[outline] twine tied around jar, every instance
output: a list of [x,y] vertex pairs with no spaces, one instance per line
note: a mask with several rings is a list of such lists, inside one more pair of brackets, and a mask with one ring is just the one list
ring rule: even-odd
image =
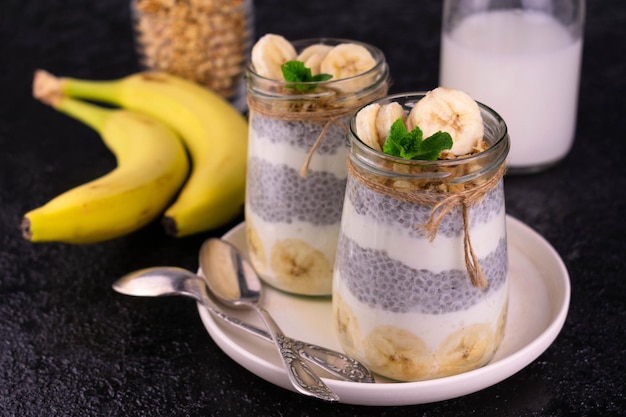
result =
[[[351,116],[361,107],[366,103],[384,96],[388,88],[388,83],[384,82],[381,88],[377,88],[373,92],[354,100],[351,100],[351,104],[335,105],[330,101],[322,103],[301,101],[293,103],[291,109],[279,104],[265,103],[249,94],[247,99],[249,109],[262,115],[283,121],[302,121],[323,124],[322,129],[309,150],[299,173],[301,177],[306,178],[310,163],[313,156],[320,145],[328,130],[333,124],[338,126],[348,134],[350,128],[341,120]],[[322,106],[327,104],[327,108]]]
[[505,172],[504,164],[485,182],[457,192],[425,192],[421,190],[414,192],[407,190],[401,190],[375,180],[369,176],[364,175],[355,168],[350,157],[347,158],[348,170],[356,179],[367,187],[379,193],[410,203],[432,206],[428,219],[425,223],[417,225],[425,231],[431,243],[436,236],[440,225],[445,216],[451,212],[454,208],[460,205],[463,219],[463,241],[465,266],[473,286],[484,290],[488,287],[488,282],[481,268],[471,242],[470,229],[469,209],[484,198],[489,191],[496,187]]
[[339,121],[340,116],[336,116],[329,119],[324,126],[311,147],[308,152],[302,167],[299,172],[300,176],[304,179],[306,177],[311,160],[315,152],[321,143],[324,136],[329,127],[333,124],[335,124],[341,128],[347,133],[349,128],[344,124]]

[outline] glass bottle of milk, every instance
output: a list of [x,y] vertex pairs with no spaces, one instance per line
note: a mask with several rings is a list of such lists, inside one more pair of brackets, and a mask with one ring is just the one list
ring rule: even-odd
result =
[[477,100],[495,109],[507,122],[511,140],[511,149],[506,162],[510,173],[523,173],[539,171],[557,163],[567,155],[573,143],[575,131],[585,8],[585,0],[506,0],[500,1],[444,0],[440,74],[440,85],[465,91]]
[[[245,210],[246,232],[251,262],[264,281],[275,288],[298,295],[329,296],[332,290],[332,274],[347,174],[346,163],[348,148],[346,137],[350,117],[359,107],[387,93],[389,73],[384,55],[378,48],[357,41],[337,39],[315,39],[288,41],[277,35],[267,35],[259,40],[252,51],[252,61],[248,71],[249,142]],[[320,73],[332,75],[331,79],[305,82],[286,81],[274,64],[287,59],[303,62],[313,75]],[[359,69],[359,62],[364,63],[363,70]]]

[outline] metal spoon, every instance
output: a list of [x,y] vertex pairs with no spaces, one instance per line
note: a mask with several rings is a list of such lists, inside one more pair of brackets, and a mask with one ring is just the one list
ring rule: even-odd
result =
[[261,293],[261,283],[259,277],[251,266],[233,245],[221,239],[211,238],[204,242],[200,251],[200,265],[207,282],[210,292],[220,301],[227,305],[235,307],[246,307],[254,309],[260,316],[272,336],[292,385],[301,393],[328,401],[338,401],[339,397],[327,386],[299,356],[290,339],[286,337],[269,313],[260,305]]
[[[201,303],[214,316],[268,342],[273,342],[271,335],[264,330],[226,314],[218,309],[208,296],[206,284],[203,278],[192,272],[183,268],[162,266],[142,269],[125,275],[116,281],[113,285],[113,289],[122,294],[134,296],[153,297],[182,295],[190,297]],[[309,343],[291,339],[292,344],[300,356],[313,363],[335,376],[343,380],[359,383],[374,383],[375,381],[369,370],[357,360],[342,353]]]

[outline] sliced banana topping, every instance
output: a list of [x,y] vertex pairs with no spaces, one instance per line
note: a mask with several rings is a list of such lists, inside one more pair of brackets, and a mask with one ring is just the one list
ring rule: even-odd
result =
[[287,39],[280,35],[272,34],[266,34],[258,40],[251,50],[251,61],[256,73],[263,77],[278,80],[283,80],[281,65],[288,61],[297,59],[297,52],[291,43]]
[[[257,41],[251,50],[251,62],[257,74],[270,79],[284,80],[281,67],[285,62],[295,60],[303,62],[306,68],[311,69],[311,75],[317,75],[321,73],[332,75],[331,80],[335,81],[353,77],[366,72],[375,67],[376,61],[368,49],[361,45],[350,42],[345,42],[334,46],[320,43],[311,45],[305,48],[298,54],[291,42],[282,36],[274,34],[266,34]],[[344,92],[358,91],[371,83],[370,79],[355,79],[335,84],[335,88]]]
[[449,152],[456,156],[470,154],[481,149],[479,144],[484,144],[483,139],[484,130],[482,118],[478,104],[467,94],[462,91],[440,87],[429,92],[420,100],[416,104],[408,115],[400,104],[396,102],[387,103],[383,105],[373,103],[360,110],[355,116],[357,134],[362,141],[377,151],[382,150],[389,135],[391,126],[399,119],[403,120],[407,131],[411,131],[416,127],[420,128],[425,139],[438,132],[446,132],[451,136],[453,145]]
[[439,376],[445,376],[457,374],[478,368],[483,365],[491,358],[494,348],[494,334],[490,324],[475,324],[464,328],[448,336],[435,353],[435,358],[439,366]]
[[248,219],[246,221],[246,237],[249,253],[255,267],[261,272],[265,272],[267,268],[267,257],[265,253],[265,249],[262,241],[256,229],[252,223],[248,215]]
[[392,124],[396,122],[399,118],[405,121],[407,117],[406,113],[400,104],[396,102],[390,102],[392,103],[387,103],[381,106],[376,117],[376,128],[378,135],[379,146],[382,148],[389,134]]
[[[352,43],[342,43],[334,47],[327,54],[322,61],[320,67],[320,72],[332,75],[334,80],[338,80],[356,76],[366,72],[376,66],[376,61],[368,49],[361,45]],[[365,79],[356,79],[337,84],[337,88],[345,92],[352,91],[358,91],[366,86],[372,81]]]
[[332,265],[323,253],[302,240],[298,239],[285,239],[281,240],[277,240],[271,251],[270,260],[270,264],[279,286],[287,288],[292,288],[294,292],[310,293],[314,289],[318,289],[330,282],[332,275]]
[[314,44],[307,47],[300,52],[296,59],[303,62],[306,67],[310,68],[313,75],[321,73],[321,62],[326,56],[334,47],[329,45],[323,44]]
[[495,339],[494,344],[494,349],[496,349],[501,343],[504,338],[508,312],[508,299],[503,307],[501,312],[497,323]]
[[377,124],[377,119],[381,106],[377,103],[373,103],[364,107],[356,114],[355,121],[356,132],[359,138],[367,145],[373,149],[380,151],[382,150],[380,145]]
[[340,295],[335,294],[332,299],[332,303],[335,331],[342,343],[348,354],[354,355],[362,349],[362,338],[359,324],[357,319],[351,308],[343,299]]
[[443,87],[439,87],[427,93],[421,100],[419,100],[409,114],[406,127],[410,130],[417,126],[421,129],[425,138],[439,131],[447,132],[451,135],[453,142],[450,152],[456,156],[470,154],[475,146],[483,139],[484,131],[482,117],[477,103],[466,93],[462,91]]
[[364,343],[367,361],[374,372],[400,381],[414,381],[426,378],[433,372],[433,356],[420,337],[406,330],[392,326],[385,325],[376,327],[368,336]]

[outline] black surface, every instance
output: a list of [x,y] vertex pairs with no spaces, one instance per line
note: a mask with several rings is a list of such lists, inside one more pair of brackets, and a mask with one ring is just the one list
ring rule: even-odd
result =
[[[556,342],[535,362],[499,384],[465,397],[431,404],[401,407],[364,407],[324,403],[283,390],[252,375],[223,354],[203,328],[194,303],[183,298],[145,299],[121,296],[111,291],[111,282],[128,271],[161,263],[197,269],[197,249],[209,233],[177,240],[165,237],[157,223],[124,238],[94,245],[30,244],[21,238],[18,227],[22,214],[61,192],[110,170],[114,161],[95,134],[81,124],[32,100],[30,86],[34,69],[43,68],[60,75],[107,79],[126,75],[137,69],[130,29],[128,3],[118,0],[1,0],[0,11],[0,416],[485,416],[625,416],[626,228],[622,215],[626,212],[625,135],[626,60],[623,47],[626,33],[626,4],[620,0],[589,1],[588,8],[577,137],[573,150],[561,164],[541,174],[505,178],[507,211],[542,234],[562,256],[571,275],[572,291],[570,314]],[[438,77],[440,2],[319,0],[312,2],[265,0],[257,2],[256,36],[268,32],[280,33],[291,39],[324,36],[354,38],[378,45],[387,55],[394,81],[392,92],[435,88]]]

